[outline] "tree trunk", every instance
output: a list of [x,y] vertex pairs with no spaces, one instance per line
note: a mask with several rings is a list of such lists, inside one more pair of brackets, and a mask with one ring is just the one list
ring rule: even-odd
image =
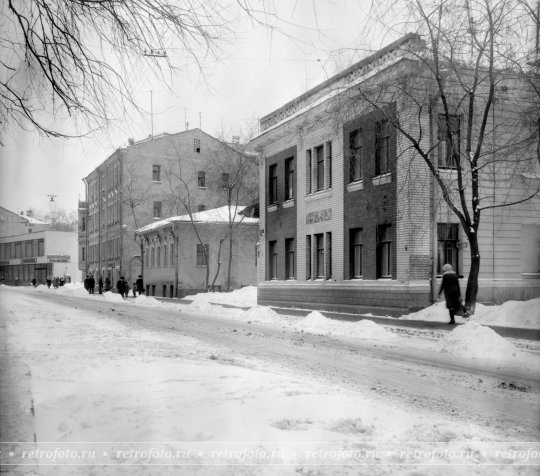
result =
[[478,241],[478,235],[475,233],[468,237],[469,239],[471,262],[465,297],[465,304],[468,311],[471,315],[474,313],[476,304],[478,289],[478,279],[480,267],[480,255]]
[[227,285],[226,290],[229,291],[230,289],[231,273],[232,269],[233,253],[233,232],[232,227],[231,227],[229,235],[229,256],[227,275]]
[[224,240],[225,239],[221,238],[219,244],[217,260],[217,267],[215,275],[212,282],[211,288],[211,292],[215,292],[215,283],[218,277],[221,266],[221,259],[220,259],[222,244]]

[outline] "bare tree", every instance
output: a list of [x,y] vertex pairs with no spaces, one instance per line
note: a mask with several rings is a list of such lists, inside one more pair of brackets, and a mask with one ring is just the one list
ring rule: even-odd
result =
[[3,128],[12,123],[24,128],[30,127],[52,136],[65,136],[73,133],[64,131],[50,120],[65,115],[84,124],[87,131],[102,126],[112,118],[124,117],[125,107],[133,104],[129,79],[134,71],[144,70],[143,65],[149,65],[152,72],[163,80],[167,71],[172,73],[176,68],[168,59],[166,49],[172,45],[187,55],[189,60],[201,66],[205,57],[218,57],[221,42],[234,39],[233,22],[237,16],[247,16],[251,21],[265,25],[276,17],[268,8],[270,2],[257,3],[257,7],[249,0],[232,0],[226,3],[215,0],[195,0],[188,2],[161,0],[7,0],[0,6],[0,99],[0,120]]
[[78,220],[77,211],[75,210],[67,211],[62,208],[58,208],[54,207],[48,212],[44,214],[40,215],[42,220],[49,223],[51,230],[62,231],[66,231],[70,232],[77,231]]
[[[397,131],[401,160],[422,160],[432,177],[447,207],[460,223],[469,244],[471,262],[466,291],[466,305],[472,313],[476,303],[481,256],[478,235],[482,214],[486,210],[512,206],[537,197],[540,191],[538,185],[524,180],[525,173],[537,167],[540,135],[538,117],[540,105],[538,70],[531,67],[531,41],[527,36],[526,19],[532,18],[527,0],[502,0],[495,2],[479,0],[411,0],[392,4],[405,6],[411,20],[406,26],[417,31],[402,45],[401,60],[357,85],[345,84],[334,105],[340,121],[374,111]],[[505,193],[501,193],[496,184],[505,182]],[[384,16],[378,16],[378,23],[384,21]],[[521,195],[515,190],[525,190]]]
[[[128,209],[133,222],[133,240],[139,245],[141,264],[141,276],[144,276],[144,243],[142,239],[137,240],[137,236],[136,231],[143,225],[138,221],[147,214],[140,213],[140,208],[150,207],[151,190],[145,179],[141,175],[139,170],[134,162],[124,162],[124,172],[122,178],[120,197],[121,203]],[[126,226],[122,222],[120,226]]]
[[[224,147],[211,163],[211,172],[217,181],[217,196],[225,195],[225,202],[228,208],[228,232],[227,236],[228,242],[228,262],[226,291],[230,290],[233,260],[233,246],[236,233],[244,216],[244,211],[254,211],[258,203],[258,167],[257,156],[239,142],[239,136],[235,136],[235,142],[229,147]],[[247,207],[241,210],[241,206]]]

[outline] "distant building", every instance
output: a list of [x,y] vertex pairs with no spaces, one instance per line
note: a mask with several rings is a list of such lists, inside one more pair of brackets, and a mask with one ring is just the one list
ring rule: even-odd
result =
[[230,229],[233,228],[232,251],[232,262],[230,280],[230,290],[257,283],[256,258],[256,249],[258,237],[258,218],[252,217],[251,208],[242,206],[232,207],[225,206],[219,208],[157,221],[138,230],[136,235],[143,241],[144,253],[144,278],[147,296],[182,297],[186,295],[206,291],[206,278],[208,269],[209,287],[214,283],[214,290],[223,291],[227,288],[229,256]]
[[142,267],[143,242],[135,235],[136,230],[170,216],[177,216],[187,213],[188,208],[192,213],[228,204],[231,199],[227,185],[232,182],[235,174],[233,169],[239,158],[246,157],[252,165],[252,170],[245,178],[245,190],[255,190],[254,201],[258,199],[258,169],[256,157],[246,155],[244,151],[229,146],[199,129],[194,129],[174,134],[164,134],[136,142],[130,138],[128,146],[117,150],[83,180],[86,186],[86,200],[79,203],[79,267],[83,273],[110,279],[114,286],[121,275],[131,284],[139,274],[144,274]]
[[[342,115],[335,114],[335,106],[344,93],[389,80],[390,72],[396,71],[417,36],[408,35],[354,65],[260,119],[260,134],[249,144],[260,152],[260,245],[258,303],[329,309],[355,309],[378,307],[397,312],[425,307],[433,302],[443,263],[448,262],[461,274],[467,275],[471,262],[467,239],[459,221],[446,204],[425,161],[414,160],[414,151],[380,111],[365,105],[364,110],[342,109]],[[482,253],[478,302],[499,302],[511,299],[529,299],[540,296],[540,230],[539,197],[526,201],[538,188],[540,174],[520,174],[511,186],[503,177],[503,160],[496,173],[491,173],[486,190],[502,196],[512,194],[517,204],[509,208],[495,208],[483,214],[478,234]],[[443,180],[458,182],[447,140],[448,134],[438,121],[441,115],[430,101],[418,117],[407,108],[408,95],[397,92],[387,101],[389,114],[398,114],[398,120],[426,131],[421,141],[432,141],[428,147]],[[509,97],[505,104],[498,102],[496,113],[489,120],[489,138],[507,122],[520,124]],[[458,143],[465,124],[462,116],[456,114],[451,137]],[[508,162],[526,152],[520,150],[505,150]]]
[[30,209],[26,213],[22,212],[18,214],[0,206],[0,236],[8,236],[34,232],[49,229],[49,223],[37,219],[31,216],[32,214]]
[[43,230],[29,233],[0,237],[0,276],[5,284],[16,285],[29,285],[34,277],[38,284],[45,284],[47,277],[55,277],[62,278],[66,281],[81,281],[81,274],[78,268],[77,253],[78,255],[77,232],[65,232],[49,230]]

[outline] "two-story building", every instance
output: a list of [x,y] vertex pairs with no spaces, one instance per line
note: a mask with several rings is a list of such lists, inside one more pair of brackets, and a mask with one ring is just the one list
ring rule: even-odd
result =
[[[347,107],[347,93],[353,89],[372,88],[390,80],[403,81],[402,65],[418,38],[409,34],[260,119],[260,134],[249,144],[260,153],[260,234],[258,303],[341,310],[378,307],[396,313],[429,305],[434,300],[442,265],[449,261],[466,279],[470,265],[470,256],[464,231],[458,219],[445,202],[428,166],[394,126],[405,121],[421,130],[420,139],[441,171],[442,180],[453,180],[452,190],[458,187],[447,145],[448,137],[429,98],[418,114],[406,101],[413,101],[413,93],[401,94],[396,87],[383,107]],[[538,187],[538,175],[515,174],[512,181],[498,168],[503,161],[493,160],[483,172],[494,177],[484,192],[498,197],[514,194],[515,207],[495,208],[485,212],[478,232],[482,254],[478,298],[479,302],[497,302],[510,299],[529,299],[540,295],[540,234],[539,197],[526,200]],[[518,122],[510,105],[499,102],[489,122],[489,139],[495,142],[499,123]],[[463,125],[456,114],[456,123],[451,133],[457,144]],[[510,156],[514,151],[500,149]]]

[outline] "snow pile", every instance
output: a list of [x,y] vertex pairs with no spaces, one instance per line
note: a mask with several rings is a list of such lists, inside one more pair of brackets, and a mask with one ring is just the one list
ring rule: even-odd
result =
[[149,296],[147,296],[143,294],[144,295],[139,295],[135,298],[131,300],[127,301],[136,305],[148,307],[162,307],[165,305],[164,304],[153,297]]
[[[470,320],[479,323],[486,325],[536,329],[540,329],[540,298],[536,298],[528,301],[509,301],[499,306],[488,306],[477,303],[474,315],[469,319],[456,316],[456,322],[461,323],[465,323]],[[449,318],[449,314],[444,301],[434,304],[417,312],[399,317],[405,320],[419,320],[435,322],[448,322]]]
[[367,339],[387,339],[391,340],[397,338],[394,334],[387,330],[383,327],[369,320],[363,320],[356,322],[346,322],[327,318],[318,311],[313,311],[295,325],[296,329],[315,334],[357,337]]
[[87,290],[82,286],[78,286],[69,284],[70,285],[66,285],[58,287],[55,291],[60,292],[58,293],[65,294],[79,296],[89,296],[89,294]]
[[257,305],[257,286],[247,286],[230,292],[227,292],[201,293],[185,297],[188,299],[198,303],[203,302],[207,302],[233,305],[243,307],[251,307]]
[[290,323],[284,319],[276,312],[270,307],[262,306],[255,306],[246,311],[243,312],[243,318],[247,321],[256,321],[264,323],[274,324],[281,325],[287,325]]
[[519,352],[514,345],[491,329],[475,322],[471,322],[460,326],[443,338],[441,352],[453,354],[462,357],[467,357],[481,359],[500,359],[503,355],[506,359],[510,356],[515,356]]
[[479,304],[477,305],[474,316],[474,321],[484,324],[491,325],[540,329],[540,298],[536,298],[528,301],[508,301],[499,306],[486,306]]
[[117,302],[123,302],[125,301],[123,297],[120,294],[111,292],[104,292],[102,295],[104,299],[104,300],[108,301]]

